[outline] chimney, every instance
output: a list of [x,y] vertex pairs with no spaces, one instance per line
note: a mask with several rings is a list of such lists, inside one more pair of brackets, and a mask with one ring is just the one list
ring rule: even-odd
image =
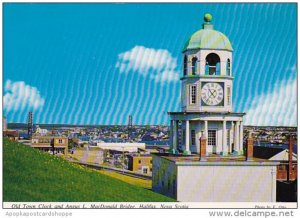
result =
[[207,140],[205,135],[204,135],[202,131],[202,134],[199,140],[200,142],[200,161],[206,161],[206,144]]
[[253,161],[253,143],[252,132],[249,132],[248,138],[246,144],[246,161]]
[[292,177],[292,172],[293,174],[292,170],[293,166],[292,161],[293,148],[292,150],[293,146],[293,140],[291,134],[289,137],[289,151],[288,166],[288,171],[287,180],[290,181],[291,181]]

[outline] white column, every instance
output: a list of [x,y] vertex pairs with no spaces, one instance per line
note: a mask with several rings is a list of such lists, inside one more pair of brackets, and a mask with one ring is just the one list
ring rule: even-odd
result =
[[208,137],[208,122],[206,119],[204,122],[204,134],[207,139]]
[[190,133],[189,122],[190,124],[189,120],[186,120],[186,127],[185,132],[186,130],[185,135],[185,151],[186,149],[187,153],[190,153],[190,139],[189,141],[190,137]]
[[175,123],[173,133],[173,149],[177,150],[178,142],[178,120],[175,120]]
[[235,129],[234,140],[234,150],[235,152],[239,152],[239,128],[240,122],[238,121],[236,121]]
[[239,145],[239,154],[243,154],[243,123],[241,120],[240,124],[239,137],[240,142]]
[[227,120],[223,120],[223,138],[222,143],[223,141],[222,146],[222,155],[227,155],[228,153],[227,137],[226,121]]
[[231,121],[230,135],[230,139],[229,152],[232,153],[232,143],[234,143],[234,123],[235,122]]

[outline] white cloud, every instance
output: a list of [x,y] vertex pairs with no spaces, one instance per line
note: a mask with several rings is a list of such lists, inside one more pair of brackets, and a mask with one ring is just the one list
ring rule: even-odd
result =
[[45,100],[40,94],[39,90],[35,87],[28,85],[23,81],[19,81],[13,82],[11,80],[7,80],[5,84],[4,91],[3,102],[4,108],[7,112],[12,111],[18,111],[19,109],[24,110],[26,106],[30,109],[36,110],[44,106]]
[[180,80],[179,79],[179,74],[173,71],[164,71],[160,73],[155,75],[152,75],[149,77],[153,79],[157,82],[174,81]]
[[177,59],[173,57],[168,50],[160,49],[147,48],[143,46],[136,46],[130,50],[129,50],[118,55],[118,60],[116,66],[120,71],[120,73],[127,73],[131,70],[140,74],[147,77],[150,73],[150,78],[155,80],[157,82],[162,82],[179,81],[179,72],[177,68]]
[[279,84],[275,84],[274,90],[272,92],[255,97],[250,107],[247,111],[247,114],[245,118],[245,125],[261,125],[268,126],[266,125],[275,126],[297,126],[297,79],[293,79],[295,80],[283,81]]

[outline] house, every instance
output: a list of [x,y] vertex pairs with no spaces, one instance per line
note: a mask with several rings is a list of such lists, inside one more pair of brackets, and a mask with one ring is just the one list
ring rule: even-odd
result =
[[14,140],[14,141],[18,140],[19,136],[19,135],[18,131],[12,130],[5,130],[4,132],[3,130],[3,135],[4,137],[8,137],[10,140]]
[[36,127],[35,134],[39,135],[43,136],[41,135],[45,135],[49,132],[48,131],[47,129],[42,129],[38,124]]
[[134,172],[151,175],[152,173],[152,156],[149,154],[145,154],[141,155],[141,154],[136,153],[134,154],[129,154],[127,155],[128,161],[128,170],[130,170]]
[[[276,177],[278,181],[289,180],[293,181],[297,179],[297,156],[298,155],[293,152],[292,153],[292,160],[291,164],[292,164],[291,168],[290,168],[289,167],[289,149],[282,148],[258,146],[254,146],[253,155],[254,157],[262,159],[267,159],[265,160],[280,162],[280,165],[277,166],[277,173]],[[288,177],[289,169],[292,169],[291,170],[289,179]]]
[[31,141],[31,147],[39,149],[39,150],[47,152],[56,154],[60,154],[67,155],[68,153],[68,138],[63,136],[37,136],[33,135]]

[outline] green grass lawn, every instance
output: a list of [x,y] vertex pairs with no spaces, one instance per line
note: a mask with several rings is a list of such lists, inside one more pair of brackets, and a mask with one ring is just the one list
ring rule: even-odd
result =
[[141,202],[170,202],[175,200],[143,188],[129,184],[111,177],[99,173],[94,170],[83,167],[69,162],[61,158],[42,152],[19,143],[13,142],[5,138],[3,140],[3,156],[4,160],[3,179],[3,198],[4,202],[33,202],[37,201],[42,202],[71,202]]

